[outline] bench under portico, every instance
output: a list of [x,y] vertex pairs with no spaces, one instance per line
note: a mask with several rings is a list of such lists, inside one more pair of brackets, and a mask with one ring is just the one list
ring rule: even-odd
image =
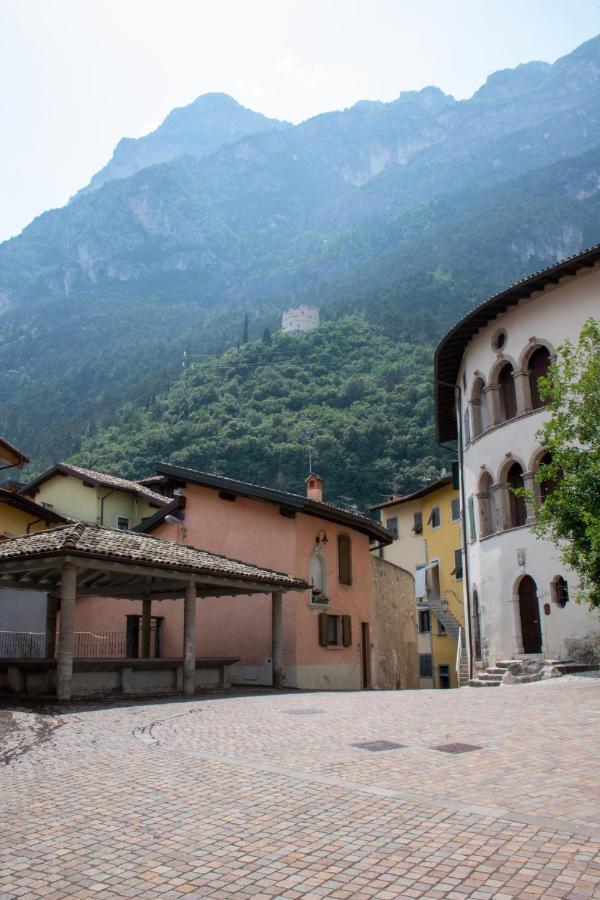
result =
[[[149,642],[151,600],[183,598],[183,656],[175,675],[185,694],[194,694],[198,669],[203,669],[202,661],[196,661],[196,598],[260,594],[271,594],[272,620],[273,687],[283,687],[283,593],[306,590],[308,584],[291,576],[148,535],[112,529],[93,524],[80,522],[10,539],[0,543],[0,588],[48,592],[46,621],[46,660],[11,660],[14,676],[18,677],[19,665],[26,676],[28,670],[41,672],[45,661],[48,676],[55,680],[58,700],[70,700],[73,692],[75,606],[78,597],[129,598],[143,600],[142,629],[142,646]],[[123,660],[118,668],[121,673],[127,669],[127,678],[120,677],[119,684],[123,690],[131,672],[140,671],[141,660]],[[147,660],[150,669],[169,669],[168,661]],[[57,659],[53,658],[56,644],[58,613],[60,617]],[[223,668],[236,660],[218,660]],[[97,666],[96,671],[108,670],[105,664]],[[85,669],[89,672],[94,661],[88,661]]]

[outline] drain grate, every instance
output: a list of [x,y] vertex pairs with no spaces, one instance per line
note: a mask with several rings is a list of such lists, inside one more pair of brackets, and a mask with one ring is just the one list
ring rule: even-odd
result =
[[458,742],[455,742],[432,747],[432,749],[442,752],[454,754],[459,754],[471,752],[481,749],[481,746]]
[[406,745],[385,740],[376,740],[359,743],[357,743],[350,745],[356,748],[373,752],[377,752],[402,748],[406,746]]
[[325,710],[314,708],[306,708],[304,709],[290,709],[282,711],[286,714],[291,715],[315,715],[322,714]]

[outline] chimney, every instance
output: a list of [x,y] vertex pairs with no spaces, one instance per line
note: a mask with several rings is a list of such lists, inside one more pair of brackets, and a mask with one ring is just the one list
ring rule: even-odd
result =
[[305,480],[307,498],[319,502],[323,502],[323,480],[317,475],[315,473],[311,472]]

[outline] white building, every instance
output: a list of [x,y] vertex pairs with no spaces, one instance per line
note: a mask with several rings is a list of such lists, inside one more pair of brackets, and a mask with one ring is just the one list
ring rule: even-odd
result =
[[545,374],[559,344],[566,338],[576,341],[587,318],[600,318],[600,245],[526,278],[475,308],[447,334],[436,351],[435,363],[437,436],[441,442],[458,441],[461,464],[461,488],[465,545],[465,620],[470,627],[469,644],[474,669],[514,656],[543,654],[547,658],[567,657],[566,640],[583,636],[600,625],[599,616],[574,600],[576,577],[560,560],[560,553],[552,543],[538,539],[530,529],[536,510],[512,494],[510,487],[532,487],[539,501],[552,485],[536,485],[533,478],[546,453],[535,437],[548,416],[539,395],[537,380]]
[[312,331],[318,329],[320,324],[320,313],[318,308],[302,305],[301,306],[284,311],[282,317],[282,331],[291,334],[300,334]]

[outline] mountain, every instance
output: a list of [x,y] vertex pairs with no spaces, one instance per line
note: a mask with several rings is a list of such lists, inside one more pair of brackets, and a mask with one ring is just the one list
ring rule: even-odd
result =
[[[471,99],[458,102],[435,87],[404,93],[391,103],[363,101],[346,110],[323,114],[294,127],[279,123],[230,142],[225,109],[237,123],[240,106],[222,100],[222,126],[214,152],[188,152],[109,181],[35,220],[20,236],[0,245],[0,418],[6,431],[35,457],[38,467],[84,448],[87,460],[105,442],[106,429],[118,421],[127,430],[131,407],[157,410],[155,428],[161,431],[160,401],[179,385],[183,351],[217,355],[235,345],[246,312],[250,315],[251,337],[277,328],[281,309],[304,301],[317,304],[326,323],[356,313],[383,339],[428,348],[468,308],[513,280],[600,239],[600,38],[595,38],[551,65],[537,62],[493,74]],[[405,448],[395,459],[396,472],[413,481],[426,470]],[[424,459],[440,459],[431,436],[419,444]],[[325,378],[342,362],[332,343]],[[377,469],[381,450],[374,447],[370,464]],[[247,478],[246,457],[238,456],[238,466]],[[283,471],[273,463],[271,478]],[[290,485],[299,473],[288,472]]]
[[222,93],[210,93],[199,97],[192,103],[185,107],[174,109],[156,130],[138,139],[124,138],[119,142],[110,161],[93,177],[89,185],[78,192],[78,196],[100,188],[108,181],[128,177],[149,166],[165,162],[186,155],[200,158],[214,153],[223,145],[235,142],[250,135],[286,127],[288,123],[269,118],[242,106],[229,96]]

